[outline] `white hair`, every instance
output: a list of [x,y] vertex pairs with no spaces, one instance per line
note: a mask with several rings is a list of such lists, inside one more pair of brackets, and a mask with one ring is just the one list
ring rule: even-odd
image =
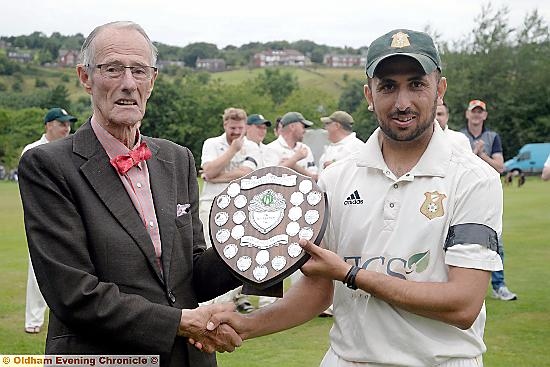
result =
[[158,51],[156,47],[152,42],[144,30],[139,24],[129,21],[116,21],[96,27],[88,36],[82,46],[80,54],[80,62],[85,66],[92,65],[95,60],[94,40],[100,32],[108,28],[123,29],[129,29],[138,31],[145,39],[149,46],[151,54],[151,66],[155,66],[157,58]]

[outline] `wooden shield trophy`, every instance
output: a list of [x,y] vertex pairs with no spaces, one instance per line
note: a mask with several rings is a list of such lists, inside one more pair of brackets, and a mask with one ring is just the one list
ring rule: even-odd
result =
[[210,237],[214,248],[221,258],[244,284],[243,293],[249,294],[282,296],[283,287],[282,280],[300,268],[309,259],[309,255],[299,246],[298,241],[302,238],[309,240],[318,245],[322,238],[328,221],[328,209],[325,195],[311,178],[284,167],[266,167],[255,171],[239,179],[231,181],[227,188],[215,198],[210,211]]

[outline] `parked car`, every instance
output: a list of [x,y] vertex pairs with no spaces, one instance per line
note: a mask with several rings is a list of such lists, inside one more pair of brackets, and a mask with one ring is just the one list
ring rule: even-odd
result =
[[504,163],[506,172],[527,173],[531,173],[536,174],[541,173],[545,163],[550,153],[550,143],[531,143],[523,146],[519,151],[518,155]]

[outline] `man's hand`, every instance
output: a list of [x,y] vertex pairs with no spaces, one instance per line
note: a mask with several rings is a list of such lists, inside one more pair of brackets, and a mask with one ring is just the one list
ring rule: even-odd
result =
[[307,148],[303,147],[302,147],[295,152],[292,158],[293,161],[297,162],[307,157],[308,153],[308,152]]
[[474,142],[474,146],[473,150],[474,154],[479,155],[484,151],[484,141],[482,140],[478,140]]
[[235,313],[235,306],[230,302],[225,304],[217,304],[202,306],[192,310],[188,309],[182,309],[180,324],[178,331],[178,335],[189,338],[189,342],[193,344],[203,351],[210,353],[215,352],[232,352],[234,349],[242,344],[242,338],[229,325],[225,324],[214,327],[207,328],[208,322],[216,313]]
[[314,244],[313,242],[302,239],[298,243],[311,257],[301,268],[302,272],[307,276],[316,276],[333,280],[343,281],[351,266],[343,261],[340,256],[329,250],[324,249]]
[[243,146],[244,142],[244,137],[246,136],[246,132],[243,132],[240,137],[232,141],[231,144],[230,148],[233,152],[235,154],[241,150]]

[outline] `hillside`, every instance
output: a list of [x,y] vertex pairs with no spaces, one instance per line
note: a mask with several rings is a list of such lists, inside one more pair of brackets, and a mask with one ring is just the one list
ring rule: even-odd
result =
[[[289,72],[296,76],[301,87],[305,89],[314,88],[322,90],[335,98],[339,98],[343,88],[345,78],[354,79],[365,80],[365,75],[362,68],[347,68],[343,69],[337,68],[327,68],[323,67],[315,68],[295,68],[287,67],[280,70],[284,72]],[[246,68],[212,74],[212,78],[216,78],[227,84],[238,84],[244,81],[255,78],[259,74],[263,72],[262,68],[250,69]]]
[[[81,97],[87,96],[78,81],[74,68],[49,68],[32,66],[24,67],[22,72],[11,76],[0,75],[0,86],[0,90],[12,91],[15,83],[19,82],[22,93],[30,93],[39,89],[50,89],[62,83],[68,89],[71,102],[75,102]],[[305,89],[314,88],[322,90],[337,99],[340,95],[346,78],[364,80],[364,73],[362,68],[351,69],[323,68],[299,68],[285,67],[280,71],[289,72],[296,76],[301,87]],[[225,84],[238,84],[254,78],[263,72],[262,68],[244,68],[211,74],[211,79],[219,79]],[[46,86],[37,87],[37,80],[44,82]],[[164,74],[167,79],[172,80],[172,76]]]

